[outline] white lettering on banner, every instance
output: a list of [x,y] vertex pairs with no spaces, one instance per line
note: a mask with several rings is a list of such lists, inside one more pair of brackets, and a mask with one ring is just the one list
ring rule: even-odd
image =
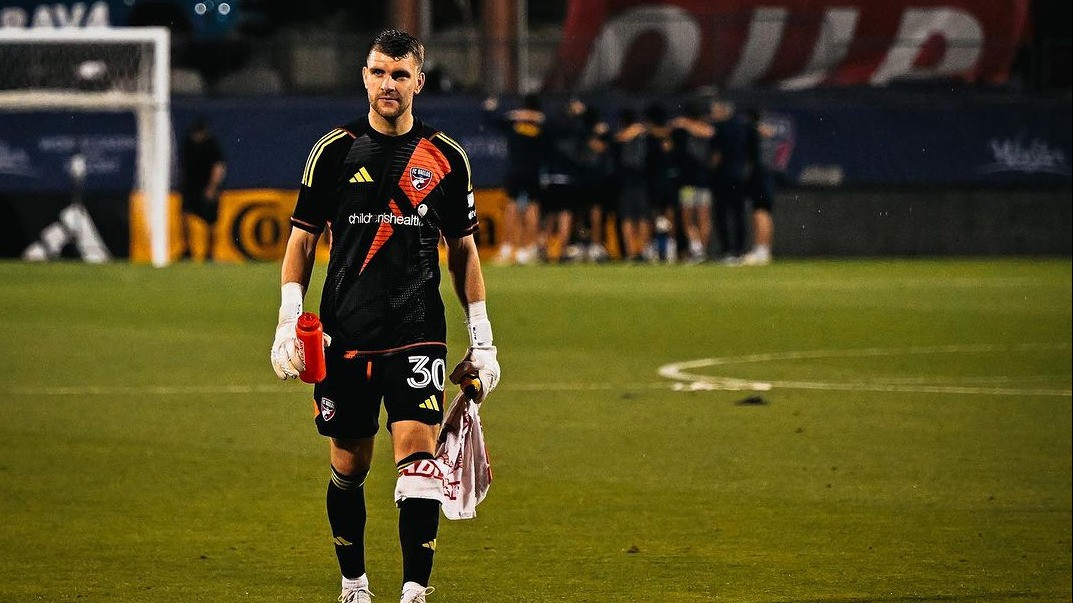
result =
[[807,165],[802,169],[798,179],[799,183],[807,185],[838,186],[841,185],[844,179],[844,172],[841,165]]
[[747,86],[758,80],[769,70],[778,49],[778,44],[770,43],[774,40],[781,40],[788,13],[786,8],[759,8],[754,11],[743,53],[729,79],[729,86],[733,88]]
[[54,28],[107,27],[111,25],[111,18],[108,3],[100,0],[88,6],[86,2],[75,2],[67,4],[57,3],[43,3],[34,8],[32,21],[26,8],[18,7],[6,7],[0,10],[0,28],[23,28],[27,27]]
[[[1016,47],[1024,32],[1027,3],[1019,0],[951,7],[938,0],[894,0],[886,3],[846,0],[833,6],[818,5],[808,0],[750,1],[723,4],[697,0],[645,4],[630,0],[606,0],[603,9],[567,21],[558,57],[561,67],[553,71],[548,85],[564,90],[597,90],[614,84],[629,89],[669,90],[689,86],[721,85],[741,87],[767,83],[794,90],[828,83],[841,85],[864,84],[883,86],[900,79],[954,78],[1000,82],[1008,78]],[[645,69],[629,63],[645,52]]]
[[[61,4],[52,5],[51,9],[53,16],[53,22],[55,27],[77,27],[81,21],[85,14],[86,8],[83,3],[76,3],[69,8]],[[41,7],[46,9],[41,13],[46,14],[48,13],[47,7]]]
[[977,169],[977,173],[1019,172],[1028,173],[1048,173],[1068,176],[1071,172],[1070,164],[1064,152],[1059,147],[1053,147],[1045,141],[1037,138],[1027,141],[1018,138],[1014,139],[990,139],[988,145],[995,161]]
[[658,32],[668,46],[654,72],[659,77],[652,84],[663,90],[672,90],[680,86],[688,77],[699,54],[701,31],[693,16],[681,8],[673,6],[647,6],[626,11],[606,23],[594,44],[584,71],[580,79],[580,87],[584,89],[599,88],[611,82],[624,69],[628,50],[636,39],[647,32]]
[[[930,9],[907,9],[903,16],[900,29],[895,38],[898,42],[891,47],[884,61],[871,77],[872,85],[885,85],[895,78],[912,79],[922,79],[940,76],[949,76],[972,70],[979,59],[983,46],[983,30],[978,20],[966,11],[946,7]],[[913,67],[926,42],[935,36],[940,36],[946,43],[944,56],[931,67]]]
[[856,9],[831,8],[825,12],[821,27],[809,62],[799,76],[789,78],[780,82],[780,87],[790,90],[811,88],[821,83],[827,75],[845,59],[852,41],[859,13]]
[[461,141],[469,156],[503,156],[508,153],[506,139],[498,136],[484,135],[474,135],[465,137]]
[[66,134],[42,136],[38,142],[38,148],[43,152],[70,152],[79,147],[86,153],[93,153],[134,151],[137,147],[137,140],[135,136],[123,133],[109,133],[107,134],[94,134],[78,137]]
[[87,174],[97,176],[118,174],[126,159],[133,162],[137,144],[136,138],[128,134],[97,134],[80,137],[64,134],[44,136],[38,139],[37,148],[39,152],[62,155],[68,155],[80,151],[86,160]]
[[38,171],[33,168],[28,153],[22,148],[8,146],[5,141],[0,140],[0,174],[16,176],[34,177],[38,175]]

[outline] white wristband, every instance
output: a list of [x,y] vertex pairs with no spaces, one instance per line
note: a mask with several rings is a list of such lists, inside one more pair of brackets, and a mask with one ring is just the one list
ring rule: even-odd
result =
[[279,311],[279,322],[289,319],[296,319],[303,311],[303,301],[304,293],[302,285],[296,282],[289,282],[282,285],[281,290],[281,305]]
[[473,348],[488,348],[492,346],[493,337],[490,322],[487,315],[487,309],[485,300],[469,303],[467,309],[468,318],[467,323],[470,340],[470,346]]

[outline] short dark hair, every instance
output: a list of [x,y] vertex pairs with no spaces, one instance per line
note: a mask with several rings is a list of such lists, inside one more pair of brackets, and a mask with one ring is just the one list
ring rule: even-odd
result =
[[401,59],[408,55],[413,55],[419,69],[423,66],[424,58],[424,46],[413,36],[406,32],[394,29],[389,29],[381,32],[373,39],[366,54],[366,59],[374,51],[378,51],[395,59]]

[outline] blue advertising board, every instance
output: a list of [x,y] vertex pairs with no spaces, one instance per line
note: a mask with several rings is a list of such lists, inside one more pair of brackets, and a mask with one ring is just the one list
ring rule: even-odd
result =
[[[1069,101],[957,102],[918,104],[830,101],[787,102],[769,105],[768,115],[780,131],[777,152],[787,183],[808,185],[979,187],[1000,186],[1070,186],[1071,122]],[[177,139],[198,116],[208,118],[228,159],[228,188],[296,188],[309,149],[324,133],[363,114],[366,106],[361,98],[276,98],[248,99],[177,100],[172,107],[174,129]],[[64,191],[69,185],[65,165],[75,150],[82,149],[88,160],[87,190],[130,190],[134,177],[136,138],[133,116],[113,113],[45,113],[0,113],[0,191],[21,192]],[[507,162],[505,141],[497,130],[487,126],[479,97],[421,97],[419,117],[460,141],[470,154],[475,187],[486,188],[502,186]]]
[[1038,101],[1034,103],[999,103],[971,104],[952,102],[911,105],[844,103],[819,106],[788,107],[780,110],[791,117],[795,128],[794,150],[787,171],[791,181],[803,184],[839,184],[891,186],[920,185],[928,186],[1069,185],[1071,180],[1070,149],[1070,103]]

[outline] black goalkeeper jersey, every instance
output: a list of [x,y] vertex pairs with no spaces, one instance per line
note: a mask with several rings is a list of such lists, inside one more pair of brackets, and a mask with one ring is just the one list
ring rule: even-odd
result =
[[417,120],[407,134],[392,137],[375,132],[364,118],[330,131],[313,146],[303,173],[299,196],[291,219],[293,226],[316,234],[330,226],[331,250],[320,310],[326,332],[333,337],[333,344],[365,353],[384,353],[411,346],[446,342],[444,307],[439,291],[440,279],[438,244],[441,236],[459,238],[476,232],[477,224],[468,157],[457,142]]

